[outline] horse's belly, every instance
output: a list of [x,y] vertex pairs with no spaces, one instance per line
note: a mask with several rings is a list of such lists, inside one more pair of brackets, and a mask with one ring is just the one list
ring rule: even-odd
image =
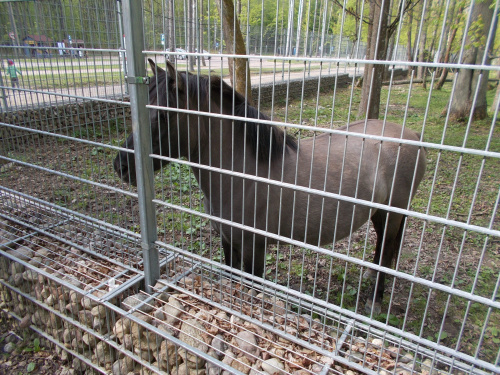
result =
[[281,235],[299,241],[314,245],[323,245],[337,241],[348,236],[364,224],[377,210],[371,209],[367,206],[357,205],[347,202],[339,202],[333,199],[328,202],[313,202],[309,201],[309,208],[307,208],[307,199],[300,201],[296,202],[296,209],[292,210],[290,206],[281,213],[282,219],[280,230]]

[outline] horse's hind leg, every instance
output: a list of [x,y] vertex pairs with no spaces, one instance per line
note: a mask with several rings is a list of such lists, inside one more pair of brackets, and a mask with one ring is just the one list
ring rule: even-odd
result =
[[[373,263],[386,267],[391,267],[393,262],[398,256],[402,238],[404,223],[404,215],[379,210],[371,218],[377,237],[377,243]],[[371,311],[373,307],[374,313],[379,313],[381,308],[380,304],[383,298],[386,273],[366,272],[373,274],[375,281],[374,289],[371,297],[367,304],[366,308]],[[378,282],[376,278],[378,273]],[[372,303],[374,298],[375,304]]]

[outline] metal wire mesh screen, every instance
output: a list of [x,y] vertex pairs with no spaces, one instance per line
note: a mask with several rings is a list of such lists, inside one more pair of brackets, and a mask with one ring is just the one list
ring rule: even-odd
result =
[[[499,261],[500,139],[497,126],[498,104],[497,27],[498,2],[418,1],[393,2],[267,1],[143,1],[89,1],[0,2],[0,20],[5,42],[0,48],[2,60],[1,166],[2,264],[4,298],[43,308],[47,316],[31,320],[56,343],[70,341],[70,355],[96,370],[169,372],[314,373],[494,373],[499,371]],[[92,338],[83,346],[59,335],[60,323],[41,325],[52,315]],[[60,312],[50,299],[53,284],[62,285],[65,312]],[[87,324],[84,318],[95,306],[102,306],[98,320]],[[77,298],[90,298],[96,305],[87,306]],[[63,277],[80,279],[76,285]]]

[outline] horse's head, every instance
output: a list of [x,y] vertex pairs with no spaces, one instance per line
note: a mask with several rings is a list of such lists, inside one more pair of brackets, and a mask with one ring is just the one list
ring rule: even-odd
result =
[[[155,75],[151,78],[151,82],[149,86],[149,104],[155,106],[168,107],[164,109],[151,108],[149,114],[149,121],[151,126],[152,146],[153,154],[177,158],[185,155],[179,152],[180,148],[183,144],[181,132],[183,127],[178,126],[179,119],[186,118],[185,114],[167,110],[167,108],[186,108],[186,75],[178,73],[173,66],[168,61],[166,71],[159,67],[149,58],[149,63]],[[123,181],[136,186],[136,175],[134,154],[129,151],[119,151],[114,161],[114,169]],[[122,146],[123,147],[133,151],[134,147],[133,134],[131,134]],[[153,167],[155,171],[160,169],[167,161],[156,158],[153,158]]]

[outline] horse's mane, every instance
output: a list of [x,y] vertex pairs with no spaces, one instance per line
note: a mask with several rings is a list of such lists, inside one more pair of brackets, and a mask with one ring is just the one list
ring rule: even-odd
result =
[[[268,120],[271,120],[266,115],[260,112],[254,107],[248,104],[244,96],[238,93],[219,76],[211,76],[211,77],[180,73],[187,80],[189,95],[193,99],[207,102],[199,104],[201,108],[205,104],[207,109],[210,101],[218,107],[222,107],[222,112],[231,114],[240,117]],[[295,138],[284,132],[280,127],[242,120],[240,121],[235,121],[235,126],[242,129],[246,126],[246,136],[248,144],[252,147],[252,151],[256,153],[260,161],[268,161],[283,155],[283,149],[287,146],[294,150],[298,149]]]

